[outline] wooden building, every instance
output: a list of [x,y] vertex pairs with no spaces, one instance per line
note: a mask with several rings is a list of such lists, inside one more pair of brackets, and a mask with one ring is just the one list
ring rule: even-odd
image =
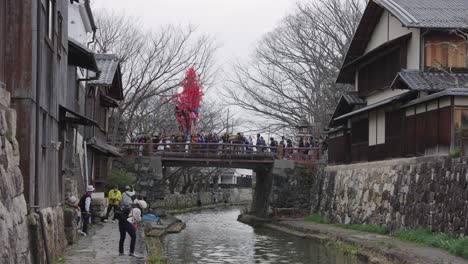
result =
[[96,120],[97,125],[86,129],[85,136],[87,144],[88,172],[93,182],[98,190],[105,190],[106,178],[112,165],[112,157],[117,157],[121,156],[118,149],[108,143],[109,139],[109,120],[112,109],[119,106],[119,101],[124,99],[123,94],[122,79],[119,59],[116,55],[108,54],[96,54],[95,56],[100,73],[99,78],[89,81],[87,86],[86,103],[86,116],[91,119]]
[[64,99],[67,86],[68,42],[66,22],[68,18],[68,1],[36,0],[25,0],[19,1],[5,0],[0,2],[0,79],[3,79],[7,89],[11,94],[12,106],[17,112],[17,135],[20,153],[20,168],[24,178],[25,188],[25,197],[30,208],[43,208],[56,207],[63,203],[63,193],[60,163],[59,114],[59,105]]
[[468,126],[468,97],[467,36],[462,33],[468,31],[468,1],[462,0],[371,0],[368,4],[351,43],[336,82],[354,85],[355,91],[342,97],[332,117],[329,135],[329,163],[336,164],[371,161],[403,157],[410,157],[428,155],[443,155],[456,150],[464,151],[464,138],[465,130]]

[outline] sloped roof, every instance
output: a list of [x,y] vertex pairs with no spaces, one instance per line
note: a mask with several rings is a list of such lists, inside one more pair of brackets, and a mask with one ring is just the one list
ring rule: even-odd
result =
[[373,0],[382,6],[399,19],[405,27],[424,28],[449,28],[453,29],[458,28],[468,28],[468,0]]
[[97,65],[100,72],[99,78],[96,80],[89,81],[87,85],[96,86],[105,86],[110,87],[110,96],[117,100],[124,100],[123,95],[120,65],[120,62],[117,56],[113,54],[95,54]]
[[[468,0],[370,0],[362,16],[349,47],[342,65],[346,65],[360,56],[364,53],[367,46],[384,10],[386,10],[396,17],[404,26],[412,28],[429,28],[452,29],[457,28],[464,29],[468,29]],[[341,76],[341,78],[352,79],[352,75],[347,74],[347,76]],[[344,79],[337,80],[338,83]]]
[[440,91],[456,87],[456,83],[458,82],[458,88],[464,88],[462,87],[468,88],[468,74],[449,74],[442,72],[425,72],[410,70],[406,70],[399,73],[396,78],[391,87],[395,89],[406,89],[418,91]]
[[360,108],[364,107],[366,105],[366,101],[358,96],[357,92],[350,92],[343,95],[342,96],[339,101],[332,115],[332,117],[329,123],[329,127],[333,127],[338,124],[335,124],[334,119],[340,115],[344,115],[343,114],[353,110],[353,109]]
[[100,74],[99,79],[90,81],[89,82],[90,85],[97,85],[95,86],[103,85],[108,86],[112,85],[116,72],[119,66],[119,61],[116,55],[110,54],[95,54],[96,61],[99,69],[100,70]]
[[450,96],[458,96],[467,97],[468,95],[468,88],[450,88],[445,90],[423,97],[419,98],[409,102],[401,107],[402,108],[410,107],[411,106],[443,97]]
[[366,105],[366,101],[358,96],[357,93],[358,92],[351,92],[346,94],[345,94],[341,97],[350,105]]
[[85,46],[80,43],[76,40],[69,38],[68,41],[68,64],[76,66],[96,72],[99,70],[97,64],[96,59],[93,52]]

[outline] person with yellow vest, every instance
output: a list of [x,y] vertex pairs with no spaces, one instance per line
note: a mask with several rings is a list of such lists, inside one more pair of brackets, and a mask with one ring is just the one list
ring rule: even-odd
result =
[[[121,193],[118,188],[118,185],[114,185],[116,186],[111,190],[110,190],[108,194],[109,204],[107,210],[106,217],[103,222],[107,222],[108,220],[109,215],[113,208],[114,212],[114,215],[117,207],[120,203],[122,199],[122,197]],[[114,216],[112,222],[115,223],[115,216]]]

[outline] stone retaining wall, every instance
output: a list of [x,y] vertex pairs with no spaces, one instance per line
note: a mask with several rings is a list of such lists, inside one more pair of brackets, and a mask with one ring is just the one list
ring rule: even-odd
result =
[[334,222],[345,223],[363,223],[384,225],[393,230],[409,228],[428,228],[436,232],[442,232],[468,235],[468,180],[467,159],[451,159],[447,157],[426,157],[420,158],[399,159],[388,161],[337,166],[330,166],[313,174],[314,185],[311,195],[311,212],[317,212]]
[[252,198],[252,188],[232,188],[230,189],[222,189],[216,192],[207,192],[184,194],[168,194],[162,199],[156,200],[151,203],[151,208],[177,209],[181,209],[190,208],[198,206],[198,201],[200,200],[202,206],[218,203],[236,203],[251,202]]
[[10,108],[10,94],[0,86],[0,187],[0,263],[31,263],[31,257],[29,243],[29,234],[27,218],[27,204],[23,193],[24,191],[23,178],[19,166],[19,152],[18,143],[16,139],[16,111]]

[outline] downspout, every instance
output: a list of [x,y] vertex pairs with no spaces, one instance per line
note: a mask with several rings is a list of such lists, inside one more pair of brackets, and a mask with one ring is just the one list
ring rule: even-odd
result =
[[39,205],[39,190],[38,177],[40,168],[39,167],[39,160],[41,144],[39,144],[40,140],[39,132],[40,132],[39,126],[40,122],[40,99],[41,75],[39,69],[41,69],[42,60],[41,51],[41,32],[40,28],[41,22],[41,8],[42,2],[41,0],[37,0],[37,19],[36,23],[37,30],[36,37],[37,35],[36,44],[36,88],[35,86],[36,94],[36,119],[35,126],[36,130],[35,141],[35,163],[34,186],[34,205],[33,207],[38,214],[40,218],[41,232],[43,240],[46,258],[46,263],[51,264],[51,262],[48,244],[47,236],[43,214]]

